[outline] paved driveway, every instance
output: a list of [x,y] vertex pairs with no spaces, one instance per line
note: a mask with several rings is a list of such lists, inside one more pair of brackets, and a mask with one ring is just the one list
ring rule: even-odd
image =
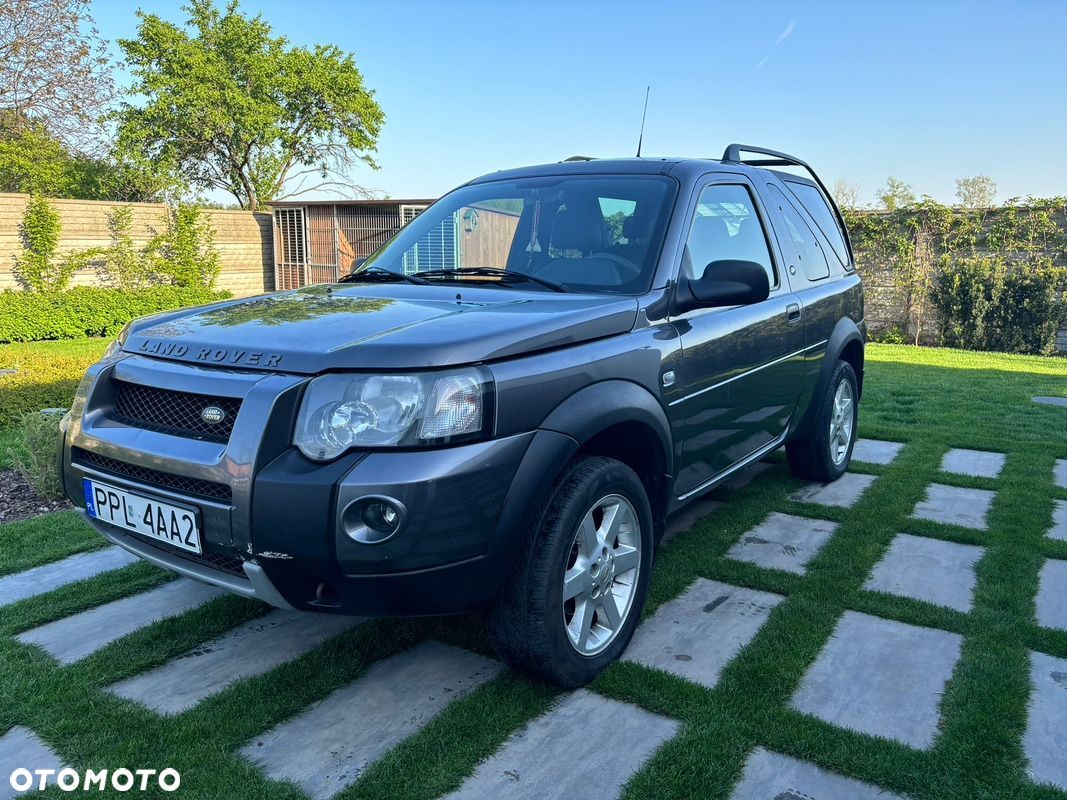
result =
[[[67,671],[101,691],[101,725],[148,724],[172,733],[235,715],[248,717],[250,729],[225,722],[218,747],[248,777],[250,796],[283,790],[278,780],[317,800],[347,792],[390,796],[388,765],[409,764],[422,751],[461,750],[427,756],[447,773],[393,788],[403,796],[429,795],[442,785],[455,797],[615,798],[631,779],[633,791],[655,797],[644,776],[729,752],[736,742],[700,715],[708,697],[746,718],[746,691],[767,690],[782,723],[738,755],[741,769],[724,770],[721,786],[692,786],[693,794],[765,800],[885,798],[904,796],[844,773],[879,774],[879,768],[848,769],[880,753],[892,755],[894,769],[941,746],[948,695],[959,677],[999,486],[1005,455],[951,448],[919,495],[904,500],[902,524],[886,545],[864,549],[862,503],[881,492],[892,505],[891,471],[906,452],[899,443],[860,440],[854,470],[834,484],[796,487],[781,464],[759,464],[712,499],[705,499],[672,520],[658,567],[650,609],[620,665],[586,690],[559,694],[509,676],[476,635],[456,634],[450,621],[427,623],[427,632],[358,668],[350,681],[328,675],[348,643],[390,624],[258,608],[184,579],[169,581],[70,613],[13,633],[55,681]],[[1033,652],[1023,753],[1032,780],[1067,789],[1067,660]],[[76,582],[148,570],[111,547],[0,579],[0,604],[21,603]],[[1,797],[12,796],[6,774],[15,767],[61,769],[69,753],[73,768],[87,767],[92,749],[71,746],[71,735],[39,717],[36,725],[0,725]],[[1067,631],[1067,561],[1050,559],[1042,564],[1034,604],[1037,625],[1050,631]],[[803,630],[807,605],[822,602],[823,574],[856,584],[836,618],[790,645],[790,629]],[[799,757],[792,735],[826,737],[842,746],[837,772]],[[677,581],[675,565],[703,556],[705,545],[720,548],[713,576]],[[132,639],[151,652],[167,653],[127,670],[114,661]],[[1057,498],[1049,539],[1067,541],[1067,503]],[[484,746],[462,755],[465,730],[477,741],[478,713],[492,733]],[[211,611],[226,603],[243,621],[230,627]],[[1067,460],[1054,465],[1056,486],[1067,490]],[[186,776],[185,789],[211,797],[213,789],[196,789],[197,776]],[[307,669],[307,691],[291,689],[300,669]],[[493,692],[512,698],[497,711]],[[277,685],[293,696],[279,700]]]

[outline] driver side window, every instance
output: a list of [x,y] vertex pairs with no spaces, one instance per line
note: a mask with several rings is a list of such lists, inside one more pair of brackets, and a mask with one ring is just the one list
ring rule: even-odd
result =
[[687,242],[683,273],[688,277],[701,277],[709,263],[720,260],[740,260],[758,263],[766,270],[771,288],[778,284],[765,232],[749,190],[743,185],[714,184],[704,189],[699,199]]

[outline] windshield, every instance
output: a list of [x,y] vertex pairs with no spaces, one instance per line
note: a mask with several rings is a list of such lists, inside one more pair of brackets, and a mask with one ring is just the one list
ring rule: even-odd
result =
[[[524,282],[532,289],[633,294],[649,290],[675,190],[673,180],[660,176],[556,176],[486,183],[459,188],[422,212],[356,271],[374,268],[432,280],[466,280],[507,285],[527,274],[541,280]],[[503,272],[495,278],[492,270]]]

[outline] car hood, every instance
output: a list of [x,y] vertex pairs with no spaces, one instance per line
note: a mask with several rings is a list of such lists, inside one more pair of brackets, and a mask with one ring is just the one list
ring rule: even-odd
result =
[[566,346],[630,331],[636,321],[637,301],[631,297],[552,293],[514,288],[489,288],[466,285],[344,284],[312,287],[162,314],[135,322],[124,343],[124,351],[197,364],[311,374],[333,369],[413,369],[477,363]]

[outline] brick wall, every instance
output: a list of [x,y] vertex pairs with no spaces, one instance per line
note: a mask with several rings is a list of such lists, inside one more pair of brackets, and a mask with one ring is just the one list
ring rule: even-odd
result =
[[[207,209],[204,215],[215,230],[215,246],[219,253],[221,268],[217,286],[241,297],[273,290],[273,275],[270,214]],[[105,202],[55,199],[50,201],[59,214],[61,225],[60,251],[64,253],[109,244],[108,213],[118,205],[130,205],[133,215],[132,236],[137,243],[144,243],[164,227],[166,206],[144,203],[116,204]],[[28,198],[27,194],[0,194],[0,290],[21,288],[12,272],[15,259],[22,251],[19,227]],[[99,282],[95,269],[85,269],[76,274],[71,282],[76,285],[93,285]]]

